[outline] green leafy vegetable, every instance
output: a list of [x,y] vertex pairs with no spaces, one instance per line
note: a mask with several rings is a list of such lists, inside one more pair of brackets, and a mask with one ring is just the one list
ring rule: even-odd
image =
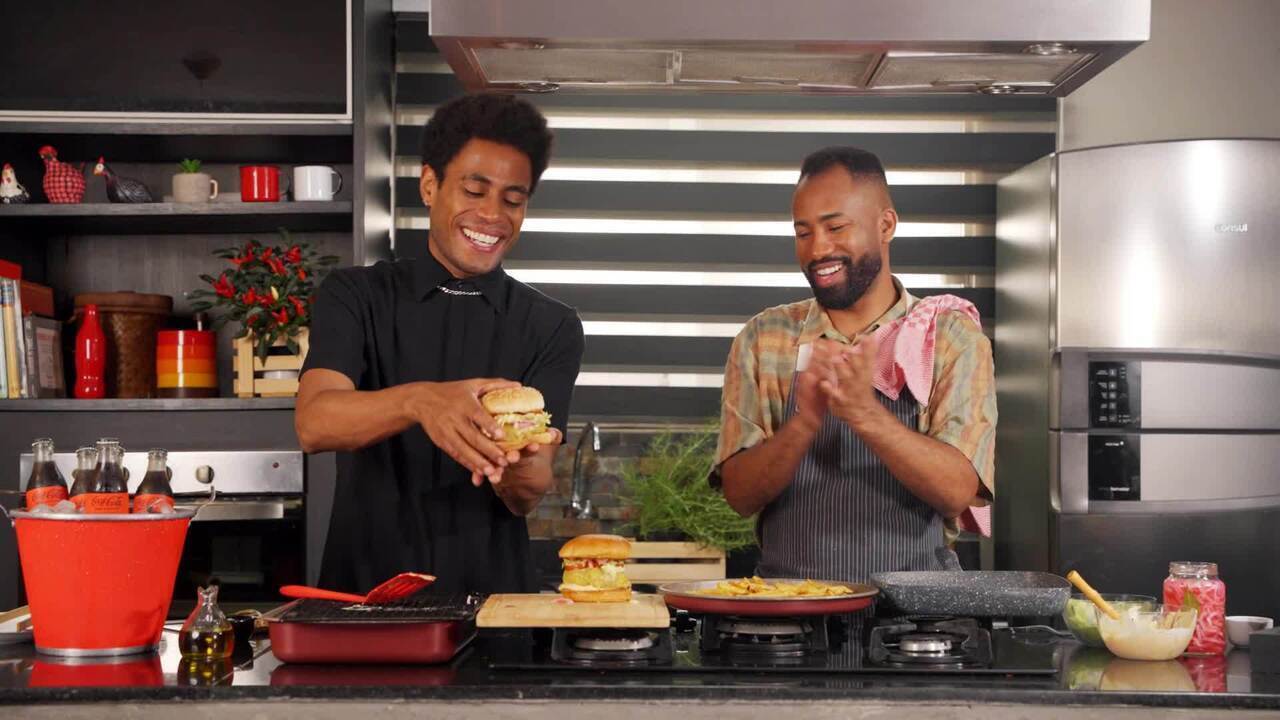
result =
[[637,513],[627,528],[642,538],[668,533],[679,533],[694,542],[726,551],[749,547],[756,543],[754,518],[743,518],[729,506],[720,493],[709,485],[707,477],[713,465],[717,430],[713,425],[706,429],[678,436],[670,432],[660,434],[651,441],[646,455],[625,465],[622,471],[622,482]]

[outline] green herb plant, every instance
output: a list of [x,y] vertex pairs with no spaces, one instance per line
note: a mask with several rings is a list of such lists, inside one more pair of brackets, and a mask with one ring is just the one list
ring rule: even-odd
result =
[[726,551],[755,546],[755,518],[742,518],[708,482],[707,476],[713,466],[717,429],[713,426],[695,432],[679,434],[664,432],[652,438],[645,455],[624,465],[621,478],[629,501],[636,509],[636,516],[625,528],[642,538],[671,533],[678,533],[699,544]]
[[183,173],[199,173],[203,163],[197,159],[184,159],[178,163]]

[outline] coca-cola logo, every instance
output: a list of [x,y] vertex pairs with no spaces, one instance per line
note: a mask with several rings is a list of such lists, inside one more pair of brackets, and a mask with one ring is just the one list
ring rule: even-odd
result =
[[79,496],[83,512],[100,514],[113,513],[129,513],[129,499],[127,493],[89,493]]

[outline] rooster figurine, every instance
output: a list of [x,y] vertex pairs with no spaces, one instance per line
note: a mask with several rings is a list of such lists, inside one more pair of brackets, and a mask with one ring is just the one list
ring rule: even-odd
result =
[[83,162],[79,168],[58,160],[56,151],[53,147],[46,145],[39,149],[39,155],[44,162],[46,169],[43,181],[43,188],[49,203],[72,204],[81,202],[85,191],[85,179],[83,173]]
[[154,202],[154,198],[146,186],[140,181],[116,175],[106,164],[103,156],[99,158],[93,169],[93,174],[103,176],[106,183],[106,194],[111,203],[149,203]]
[[5,163],[0,171],[0,204],[24,204],[30,200],[30,195],[23,185],[17,181],[15,172],[11,164]]

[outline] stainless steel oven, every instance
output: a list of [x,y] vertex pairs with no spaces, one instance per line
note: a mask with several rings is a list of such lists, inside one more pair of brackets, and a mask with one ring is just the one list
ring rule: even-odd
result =
[[[219,602],[225,611],[278,604],[278,586],[306,582],[306,531],[304,457],[301,451],[174,451],[167,456],[172,475],[171,485],[179,505],[199,508],[187,534],[175,585],[170,617],[185,616],[194,605],[196,587],[216,580],[220,584]],[[144,476],[147,458],[145,452],[129,452],[124,455],[131,493]],[[57,453],[54,460],[70,485],[75,464],[75,453]],[[20,456],[20,481],[24,487],[33,461],[29,453]],[[121,552],[146,552],[146,548],[121,548]]]

